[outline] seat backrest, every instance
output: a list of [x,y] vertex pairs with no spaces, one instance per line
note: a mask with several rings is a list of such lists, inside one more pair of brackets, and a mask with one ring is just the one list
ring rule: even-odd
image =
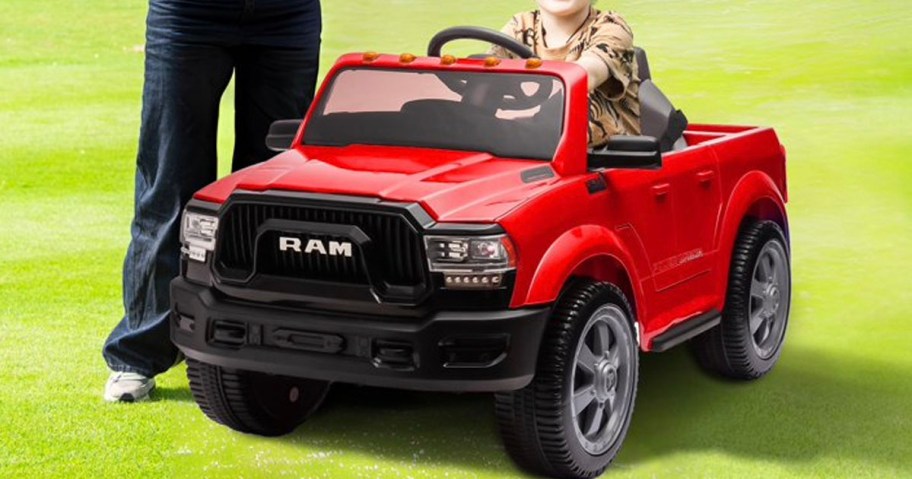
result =
[[635,60],[637,64],[638,70],[638,77],[642,80],[651,80],[651,73],[648,62],[647,56],[645,50],[639,47],[634,47]]
[[686,147],[686,143],[682,141],[684,132],[688,124],[686,116],[679,110],[675,109],[672,103],[659,89],[652,80],[645,51],[640,48],[635,48],[635,53],[639,74],[641,81],[639,89],[641,132],[642,135],[655,137],[659,142],[660,150],[666,152]]

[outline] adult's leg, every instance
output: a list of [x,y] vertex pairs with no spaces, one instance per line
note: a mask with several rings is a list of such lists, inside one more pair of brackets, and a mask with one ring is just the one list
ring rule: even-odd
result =
[[235,171],[265,160],[274,155],[265,145],[265,139],[270,125],[274,120],[303,118],[313,99],[319,63],[321,24],[319,1],[311,0],[301,2],[288,12],[265,10],[256,14],[263,16],[247,28],[248,34],[245,45],[234,50],[236,67],[235,122],[236,139],[232,167]]
[[148,19],[142,116],[135,182],[135,209],[131,229],[132,238],[125,260],[123,274],[123,298],[125,315],[109,336],[103,348],[103,354],[108,365],[114,371],[136,372],[151,377],[168,369],[177,358],[177,350],[169,340],[169,282],[179,274],[179,232],[182,209],[195,191],[214,180],[216,176],[216,136],[219,100],[232,74],[232,58],[225,47],[177,41],[169,28],[170,16],[158,8],[160,2],[151,2]]

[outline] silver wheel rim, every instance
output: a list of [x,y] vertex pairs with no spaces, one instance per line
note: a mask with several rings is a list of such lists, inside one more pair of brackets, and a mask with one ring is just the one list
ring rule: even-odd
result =
[[630,329],[627,316],[619,307],[610,304],[601,307],[592,314],[582,333],[575,352],[570,387],[570,411],[578,441],[587,452],[593,455],[603,454],[613,446],[620,434],[627,416],[633,379]]
[[756,353],[763,359],[768,359],[776,353],[783,337],[788,316],[790,296],[790,282],[789,265],[784,247],[777,241],[769,241],[760,252],[756,261],[751,279],[749,310],[749,329],[752,343]]

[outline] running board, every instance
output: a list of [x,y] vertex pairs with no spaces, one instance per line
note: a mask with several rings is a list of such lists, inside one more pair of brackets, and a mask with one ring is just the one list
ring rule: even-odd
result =
[[682,343],[707,331],[720,324],[721,320],[721,313],[715,309],[711,311],[684,321],[666,331],[660,335],[653,339],[651,351],[656,352],[664,352]]

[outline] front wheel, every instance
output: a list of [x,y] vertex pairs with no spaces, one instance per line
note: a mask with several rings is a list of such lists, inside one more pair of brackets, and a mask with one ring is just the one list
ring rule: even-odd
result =
[[633,410],[638,378],[638,350],[631,308],[623,293],[612,284],[581,280],[569,288],[562,296],[549,322],[539,356],[535,378],[525,389],[496,394],[496,410],[501,434],[508,452],[519,465],[531,472],[547,476],[588,478],[600,475],[618,454],[628,429]]
[[329,390],[329,382],[307,379],[293,378],[253,372],[227,369],[187,358],[187,373],[192,394],[200,409],[211,419],[238,431],[265,436],[280,436],[291,432],[318,408]]

